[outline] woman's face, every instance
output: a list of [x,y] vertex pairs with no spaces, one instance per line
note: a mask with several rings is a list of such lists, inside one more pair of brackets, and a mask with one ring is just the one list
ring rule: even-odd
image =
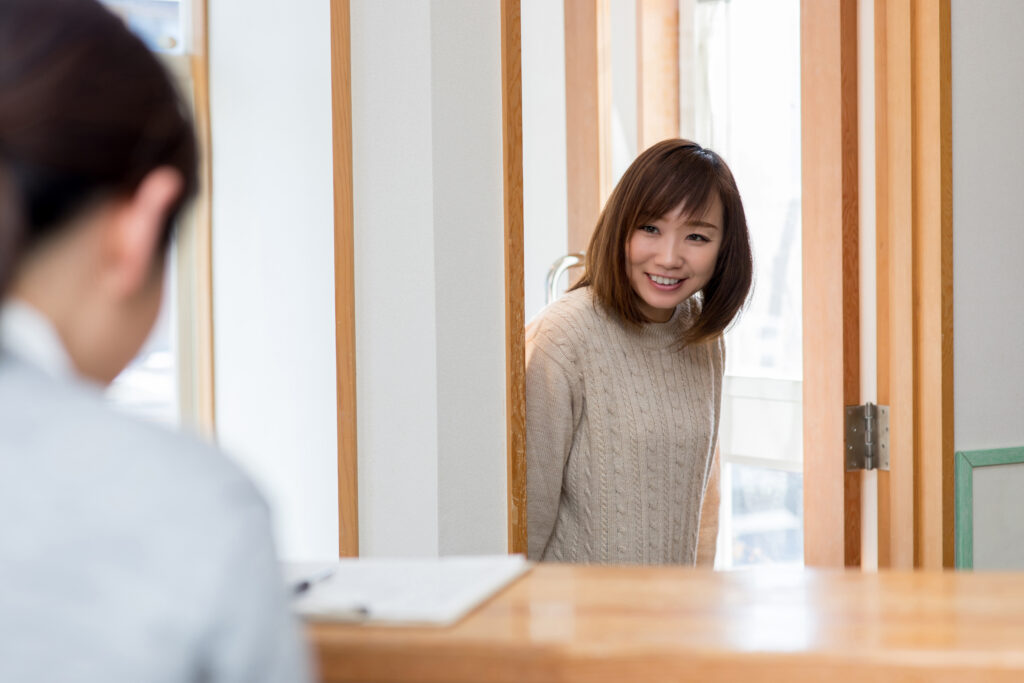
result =
[[663,216],[636,228],[629,237],[626,246],[626,265],[628,278],[644,315],[653,322],[664,322],[669,320],[677,306],[706,285],[713,275],[724,231],[723,204],[717,194],[702,216],[689,215],[683,203]]

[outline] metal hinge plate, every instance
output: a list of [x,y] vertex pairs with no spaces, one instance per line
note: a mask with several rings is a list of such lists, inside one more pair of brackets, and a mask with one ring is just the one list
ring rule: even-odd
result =
[[845,413],[846,437],[845,441],[846,461],[846,471],[867,470],[876,469],[889,471],[889,407],[867,403],[859,406],[846,406]]

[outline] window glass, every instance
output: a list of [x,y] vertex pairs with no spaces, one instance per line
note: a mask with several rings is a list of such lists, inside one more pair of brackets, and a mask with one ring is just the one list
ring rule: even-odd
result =
[[682,61],[681,95],[683,112],[692,111],[692,122],[683,121],[684,132],[719,152],[728,161],[742,194],[755,258],[755,283],[752,298],[737,324],[727,334],[727,361],[720,443],[723,466],[723,491],[717,565],[724,568],[766,564],[800,564],[802,560],[802,392],[801,233],[800,40],[799,0],[701,0],[683,5],[691,7],[694,15],[681,18],[681,26],[688,28],[692,54]]
[[802,473],[726,462],[722,473],[723,505],[722,526],[717,550],[716,567],[741,568],[762,565],[791,566],[798,567],[803,564],[802,501]]
[[178,389],[177,380],[176,317],[174,313],[177,309],[173,258],[169,258],[166,269],[164,297],[159,315],[153,330],[137,356],[108,387],[106,397],[117,407],[142,417],[170,426],[177,426],[180,422]]
[[186,50],[185,40],[187,35],[184,29],[187,25],[185,14],[189,5],[176,0],[103,0],[104,4],[112,11],[123,19],[130,29],[144,41],[152,51],[169,54],[183,54]]
[[[165,271],[164,300],[154,328],[139,354],[112,383],[106,393],[107,399],[119,408],[147,419],[171,426],[182,424],[182,397],[179,382],[184,366],[189,366],[191,355],[178,348],[179,328],[183,322],[187,326],[191,318],[190,302],[182,302],[179,297],[177,266],[181,234],[188,229],[191,221],[190,212],[185,212],[178,228],[178,239],[168,255]],[[104,0],[104,4],[124,21],[129,28],[144,41],[151,50],[160,54],[165,65],[178,85],[179,91],[187,97],[192,92],[186,52],[186,43],[189,3],[176,0]]]

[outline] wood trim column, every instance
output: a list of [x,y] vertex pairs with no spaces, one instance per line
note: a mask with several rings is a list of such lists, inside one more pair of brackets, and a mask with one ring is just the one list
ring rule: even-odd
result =
[[931,569],[955,566],[955,529],[953,349],[952,98],[950,0],[919,1],[914,13],[916,98],[915,121],[915,199],[918,211],[914,228],[921,234],[914,247],[919,266],[915,271],[915,286],[919,308],[914,318],[920,326],[918,405],[919,422],[916,433],[919,441],[921,470],[917,480],[917,515],[921,526],[917,552],[920,567]]
[[359,554],[356,360],[354,284],[352,130],[351,93],[350,0],[331,0],[330,7],[334,206],[335,318],[337,390],[339,545],[340,557],[353,557]]
[[195,307],[193,323],[194,347],[195,414],[200,432],[213,439],[215,434],[214,345],[212,250],[212,177],[210,99],[209,88],[208,13],[206,0],[194,0],[192,22],[193,39],[190,60],[196,129],[200,151],[200,189],[194,210],[194,233],[192,239],[192,253],[195,282],[193,297]]
[[953,408],[951,51],[950,47],[949,0],[876,0],[876,94],[878,127],[876,131],[879,289],[879,401],[890,405],[890,472],[879,475],[879,566],[940,568],[954,566]]
[[[911,0],[877,0],[876,39],[882,40],[882,59],[876,62],[876,69],[881,75],[876,82],[885,89],[878,94],[876,146],[879,167],[886,171],[878,176],[876,194],[878,211],[879,271],[885,263],[885,272],[878,288],[879,316],[884,312],[888,315],[879,328],[879,367],[886,363],[879,376],[878,397],[880,403],[890,406],[890,471],[879,473],[879,567],[914,567],[914,442],[913,435],[914,413],[913,386],[914,380],[913,265],[912,242],[913,203],[912,188],[912,138],[913,134],[911,86]],[[882,537],[883,528],[889,533]]]
[[611,140],[610,125],[611,99],[608,21],[609,13],[609,0],[565,0],[564,9],[565,31],[567,182],[568,202],[568,247],[570,254],[586,250],[598,217],[611,189]]
[[504,195],[506,350],[506,377],[508,513],[508,547],[510,553],[527,553],[526,484],[526,453],[524,294],[524,247],[522,115],[520,0],[501,0],[501,46]]
[[679,0],[636,0],[637,10],[637,99],[638,149],[643,151],[656,142],[669,138],[679,137],[680,123],[680,46]]
[[[891,364],[888,340],[890,336],[889,270],[888,195],[889,183],[887,146],[888,132],[888,82],[886,65],[887,51],[886,0],[874,0],[875,126],[876,149],[875,170],[876,198],[876,332],[877,404],[891,406],[889,371]],[[892,532],[889,504],[891,493],[890,472],[878,471],[877,476],[877,537],[878,541],[877,556],[879,568],[892,566],[889,538]]]
[[844,406],[859,403],[858,144],[857,139],[857,33],[856,0],[801,0],[801,60],[803,267],[803,314],[804,510],[804,555],[807,566],[860,566],[860,472],[846,473],[844,454]]

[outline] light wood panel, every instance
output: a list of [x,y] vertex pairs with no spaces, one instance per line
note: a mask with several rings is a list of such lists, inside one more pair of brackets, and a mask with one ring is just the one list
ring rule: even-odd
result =
[[890,535],[888,539],[880,539],[880,545],[889,544],[889,550],[880,555],[888,556],[892,567],[908,568],[915,566],[914,545],[914,397],[914,349],[913,292],[914,266],[912,233],[913,213],[912,159],[913,111],[911,93],[912,47],[910,38],[911,20],[911,0],[883,3],[886,40],[885,61],[880,67],[886,70],[886,109],[883,113],[887,137],[875,143],[878,154],[885,154],[888,184],[883,190],[887,212],[880,222],[884,221],[888,248],[888,290],[884,295],[889,301],[888,338],[879,342],[888,346],[888,400],[890,408],[890,470],[888,476],[888,497],[880,504],[889,510],[883,514],[889,518]]
[[913,13],[915,98],[914,135],[915,261],[915,323],[919,326],[916,352],[920,374],[915,390],[919,420],[915,427],[915,440],[919,443],[915,517],[920,525],[917,541],[918,566],[930,568],[953,567],[955,562],[954,524],[955,512],[953,421],[953,329],[952,162],[950,16],[949,0],[918,1]]
[[1024,619],[1024,575],[986,573],[787,571],[719,572],[681,568],[599,567],[542,564],[452,628],[389,628],[319,624],[308,628],[324,681],[516,682],[565,681],[779,681],[810,682],[913,681],[935,683],[971,681],[1015,681],[1024,679]]
[[937,568],[954,566],[954,519],[952,253],[951,80],[949,0],[876,0],[877,78],[877,111],[876,150],[880,172],[877,180],[879,265],[886,268],[879,278],[879,401],[890,403],[890,473],[880,475],[879,502],[880,532],[880,566]]
[[520,0],[501,0],[502,104],[504,188],[506,367],[507,458],[509,538],[508,543],[509,552],[526,554],[527,550],[526,495],[526,461],[524,287],[524,233],[523,192]]
[[351,92],[350,17],[349,0],[331,0],[330,9],[331,32],[332,114],[334,192],[335,319],[337,390],[339,542],[340,556],[357,556],[359,552],[356,375],[353,228],[353,190]]
[[846,473],[844,457],[844,406],[860,403],[859,370],[859,314],[856,1],[852,0],[803,0],[801,7],[801,63],[803,275],[804,537],[805,563],[810,566],[860,566],[860,473]]
[[638,150],[644,150],[658,141],[679,136],[680,118],[680,41],[679,0],[637,0],[637,94]]
[[609,14],[608,0],[564,0],[565,34],[567,184],[568,200],[568,253],[585,252],[598,217],[611,188],[611,149],[610,122],[611,100],[608,18]]
[[[888,187],[888,158],[885,144],[888,134],[888,82],[886,64],[887,34],[885,16],[885,0],[874,0],[875,124],[876,152],[875,166],[876,204],[876,328],[877,404],[891,406],[889,371],[891,364],[889,344],[890,330],[889,276]],[[891,495],[890,472],[880,470],[877,474],[877,535],[878,541],[877,556],[879,567],[892,567],[889,539],[892,533],[891,517],[888,502]]]
[[196,130],[200,149],[200,191],[193,210],[193,232],[189,245],[191,253],[189,276],[194,283],[190,303],[193,307],[191,331],[193,338],[191,342],[193,367],[185,369],[193,375],[194,415],[200,432],[210,438],[215,437],[214,346],[214,334],[212,286],[212,180],[208,41],[206,0],[195,0],[192,9],[192,45],[189,59],[193,89],[193,103]]

